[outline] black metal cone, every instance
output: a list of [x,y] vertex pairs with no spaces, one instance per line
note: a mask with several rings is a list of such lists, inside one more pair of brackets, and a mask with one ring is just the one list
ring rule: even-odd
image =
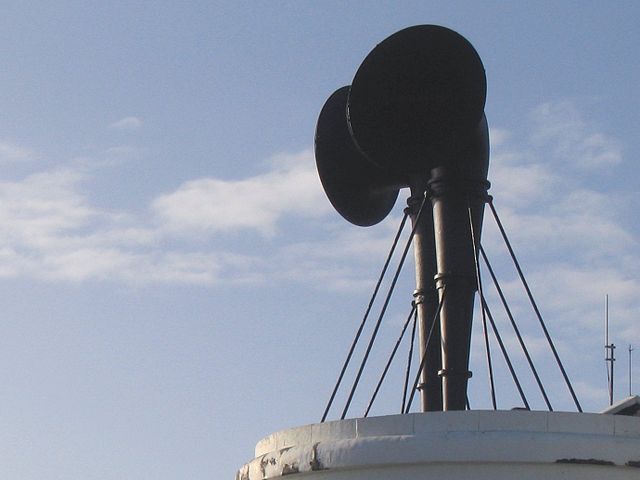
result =
[[348,117],[349,127],[358,148],[365,156],[382,168],[404,174],[425,173],[438,164],[439,158],[456,145],[459,140],[473,130],[482,118],[486,95],[486,79],[483,64],[473,46],[461,35],[444,27],[433,25],[420,25],[407,28],[392,35],[376,46],[363,61],[354,78],[348,100]]

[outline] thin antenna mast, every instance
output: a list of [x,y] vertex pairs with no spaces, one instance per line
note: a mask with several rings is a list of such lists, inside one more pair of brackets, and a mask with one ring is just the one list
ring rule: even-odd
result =
[[628,365],[629,385],[629,396],[633,395],[632,394],[632,353],[633,349],[631,344],[629,344],[628,347]]
[[607,364],[608,387],[609,399],[609,404],[613,406],[614,386],[614,378],[615,346],[613,343],[609,343],[609,297],[607,293],[605,296],[605,361]]

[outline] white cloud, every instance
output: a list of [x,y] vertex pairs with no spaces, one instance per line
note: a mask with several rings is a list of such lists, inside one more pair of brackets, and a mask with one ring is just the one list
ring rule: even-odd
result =
[[104,279],[129,282],[168,281],[191,283],[212,283],[216,278],[217,261],[204,262],[204,256],[187,252],[164,252],[158,247],[159,234],[148,226],[135,226],[135,219],[128,215],[103,211],[91,205],[89,199],[80,193],[82,182],[88,178],[88,174],[69,168],[34,173],[20,181],[0,181],[0,276],[29,276],[49,280],[80,281],[90,279]]
[[229,232],[239,230],[254,230],[266,235],[273,235],[279,220],[286,215],[297,215],[312,217],[327,213],[328,206],[315,170],[313,157],[310,149],[295,155],[277,155],[271,161],[271,170],[267,173],[239,180],[223,180],[215,178],[203,178],[186,182],[175,191],[158,197],[151,206],[164,230],[185,235],[208,235],[219,232]]
[[[562,257],[578,262],[601,262],[613,254],[620,256],[633,251],[637,245],[636,236],[620,220],[620,215],[631,207],[620,192],[596,191],[589,181],[593,166],[607,157],[615,163],[623,159],[617,147],[611,147],[597,155],[584,154],[584,145],[606,137],[588,126],[574,106],[565,102],[558,104],[545,104],[535,109],[533,114],[532,145],[503,143],[493,152],[490,176],[497,207],[515,242],[528,246],[530,250],[540,250],[548,253],[548,259]],[[485,238],[491,247],[495,239],[490,232]],[[618,145],[616,139],[610,139],[610,145]]]
[[587,401],[593,404],[600,405],[604,406],[603,399],[605,399],[608,394],[607,389],[603,382],[600,387],[596,387],[593,383],[589,383],[584,381],[577,381],[574,385],[575,390],[577,395],[583,402]]
[[32,174],[21,181],[8,181],[0,182],[0,238],[10,239],[24,245],[35,245],[48,239],[77,228],[87,223],[95,212],[76,191],[76,187],[83,178],[82,174],[76,171],[65,169]]
[[619,164],[622,160],[622,148],[618,140],[602,132],[594,131],[594,127],[586,122],[573,104],[569,102],[562,102],[558,103],[544,103],[533,111],[532,118],[534,125],[534,131],[533,140],[537,146],[551,146],[556,157],[568,161],[578,168],[585,169],[590,169]]
[[29,149],[15,144],[7,141],[0,141],[0,163],[23,161],[31,159],[34,157],[34,152]]
[[493,127],[489,127],[489,136],[491,140],[491,148],[498,146],[503,145],[511,136],[509,131],[505,129]]
[[[339,291],[370,290],[399,223],[397,214],[373,228],[356,228],[340,218],[330,207],[316,174],[312,152],[307,150],[294,154],[280,154],[268,160],[265,172],[250,177],[230,180],[211,177],[190,180],[151,201],[148,212],[106,211],[95,206],[83,190],[85,180],[94,179],[92,162],[74,163],[80,167],[37,172],[19,181],[0,181],[0,276],[27,276],[74,281],[97,279],[142,284],[152,282],[195,283],[213,285],[220,281],[247,283],[296,280]],[[513,132],[495,128],[490,177],[497,207],[519,255],[530,262],[524,267],[550,304],[550,312],[582,316],[600,302],[598,291],[606,289],[624,297],[624,329],[629,329],[636,304],[629,291],[638,283],[633,273],[640,265],[635,234],[617,220],[614,209],[627,208],[613,193],[595,191],[581,181],[585,165],[566,159],[567,151],[583,151],[586,144],[606,144],[603,135],[587,125],[572,106],[547,104],[536,110],[531,146],[515,137]],[[493,259],[502,250],[488,212],[483,242]],[[564,149],[557,150],[558,135],[571,131]],[[582,309],[570,308],[572,299],[578,299]],[[505,289],[515,292],[515,284],[508,279]],[[244,246],[234,245],[238,238],[250,239]],[[554,162],[562,162],[566,168],[553,168]],[[608,288],[597,280],[607,278]],[[557,281],[549,283],[549,274]]]
[[492,164],[490,176],[492,186],[491,191],[499,193],[500,201],[513,206],[526,207],[534,204],[544,197],[546,191],[555,189],[558,185],[559,179],[550,172],[545,166],[533,164],[521,165],[511,165],[508,159],[505,160],[505,154],[494,155],[495,162]]
[[[97,207],[90,197],[85,183],[95,182],[104,162],[91,160],[71,162],[69,167],[34,172],[20,180],[0,181],[0,278],[26,277],[58,282],[108,281],[135,286],[162,283],[205,285],[302,283],[336,292],[366,294],[371,291],[400,220],[400,207],[384,222],[372,228],[355,227],[333,212],[317,177],[311,150],[277,155],[267,161],[264,173],[233,180],[210,177],[192,179],[157,197],[145,207],[110,211]],[[640,342],[636,324],[640,309],[636,293],[640,287],[637,232],[620,220],[621,214],[634,209],[633,198],[624,192],[597,190],[589,179],[594,167],[607,162],[612,172],[622,159],[618,143],[587,124],[570,104],[545,104],[533,116],[531,144],[505,129],[492,129],[491,193],[559,350],[582,398],[598,407],[602,390],[594,388],[594,369],[599,367],[602,327],[602,305],[605,292],[611,296],[612,322],[622,343]],[[483,240],[538,368],[549,391],[561,391],[563,387],[535,319],[487,209]],[[411,254],[395,299],[407,306],[413,287]],[[520,350],[499,306],[493,314],[506,329],[503,336],[511,353]],[[481,336],[476,336],[472,353],[473,368],[481,370],[483,351]],[[130,149],[117,147],[102,154],[107,158],[131,155]],[[526,371],[521,354],[515,368]],[[565,398],[560,400],[560,407],[572,408]],[[535,393],[536,387],[530,383],[525,388]],[[495,351],[496,363],[503,362]],[[485,288],[491,287],[486,275]]]
[[128,116],[121,119],[110,124],[110,128],[121,130],[135,130],[141,127],[143,122],[140,118],[133,116]]
[[[591,180],[596,169],[607,166],[608,175],[615,175],[617,166],[623,162],[621,143],[598,130],[583,118],[575,106],[565,103],[540,105],[532,114],[531,143],[504,135],[501,143],[494,145],[490,176],[495,203],[544,317],[581,399],[589,405],[598,406],[605,401],[603,390],[593,387],[605,372],[602,363],[602,329],[604,317],[604,296],[608,293],[616,306],[611,315],[618,343],[640,342],[637,326],[640,310],[637,292],[640,287],[638,241],[638,231],[634,225],[623,220],[637,207],[637,200],[624,191],[612,190]],[[501,285],[521,326],[529,334],[540,335],[534,315],[493,222],[491,213],[487,211],[483,239],[494,268],[501,272]],[[558,372],[550,362],[547,348],[547,358],[541,357],[544,372]],[[556,378],[557,387],[552,391],[565,391],[560,378]],[[563,408],[573,408],[565,398]]]
[[202,245],[195,247],[180,245],[183,239],[210,238],[212,234],[248,229],[259,234],[274,234],[278,220],[287,214],[317,217],[329,211],[314,171],[314,164],[309,150],[298,154],[274,156],[269,163],[271,170],[261,175],[241,180],[231,181],[209,178],[187,182],[172,193],[158,197],[150,207],[152,215],[137,216],[126,211],[107,211],[94,206],[84,192],[84,182],[95,179],[91,170],[101,165],[90,160],[71,162],[75,166],[37,172],[20,180],[0,181],[0,277],[26,276],[49,280],[83,281],[96,279],[139,284],[154,282],[213,284],[222,280],[241,283],[263,281],[265,271],[271,270],[258,260],[262,255],[245,255]]
[[[356,227],[341,219],[337,219],[338,224],[325,228],[325,235],[319,239],[298,240],[282,246],[271,265],[270,278],[292,279],[302,282],[310,282],[330,290],[343,292],[366,291],[372,288],[390,248],[392,240],[398,228],[401,219],[396,216],[391,216],[373,228]],[[396,252],[401,251],[408,235],[408,226]],[[411,259],[407,263],[407,269],[411,269]]]

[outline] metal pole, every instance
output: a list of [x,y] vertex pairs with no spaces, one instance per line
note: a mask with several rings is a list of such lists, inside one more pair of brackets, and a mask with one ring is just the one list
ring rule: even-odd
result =
[[440,318],[442,353],[442,368],[439,373],[442,378],[443,398],[443,410],[462,410],[466,409],[467,386],[471,373],[469,369],[469,354],[471,338],[471,327],[477,283],[476,279],[474,246],[471,237],[470,223],[468,219],[468,209],[470,204],[472,211],[472,221],[479,245],[485,198],[488,185],[487,181],[479,178],[474,182],[469,179],[464,179],[447,169],[433,169],[430,184],[434,215],[434,227],[436,235],[436,250],[438,273],[436,279],[436,284],[441,296],[444,288],[448,290],[447,298],[443,302]]
[[610,397],[610,405],[613,405],[614,393],[614,367],[615,357],[614,352],[615,348],[616,348],[614,344],[610,344],[611,352],[611,376]]
[[629,381],[629,396],[633,395],[632,394],[632,351],[634,350],[630,344],[628,347],[628,359],[629,363],[628,367]]
[[606,348],[609,344],[609,329],[608,314],[609,310],[608,305],[608,294],[606,294],[605,297],[605,346]]
[[[442,367],[439,373],[442,380],[443,410],[465,410],[467,402],[467,386],[471,373],[469,369],[469,358],[474,301],[477,288],[475,259],[478,253],[471,237],[471,224],[476,235],[476,245],[480,244],[481,227],[489,183],[487,179],[489,159],[489,138],[486,118],[482,118],[474,132],[451,153],[443,165],[432,169],[428,186],[433,209],[433,213],[437,268],[436,285],[441,303],[440,324]],[[469,222],[469,207],[473,214]],[[444,299],[444,289],[448,295]]]
[[433,212],[430,204],[425,203],[418,219],[418,211],[425,198],[426,181],[417,179],[411,187],[411,195],[407,201],[407,209],[415,231],[413,240],[416,272],[416,288],[414,295],[418,318],[419,332],[420,358],[426,358],[418,386],[421,396],[421,411],[442,411],[442,384],[438,374],[441,367],[440,334],[439,329],[434,328],[429,346],[427,340],[433,325],[439,302],[434,278],[437,270],[436,262],[433,220]]
[[613,406],[614,390],[614,379],[615,345],[609,342],[609,297],[606,293],[605,298],[605,362],[608,363],[608,384],[609,404]]
[[609,338],[608,305],[608,293],[605,296],[605,360],[607,368],[607,376],[608,384],[607,384],[609,400],[609,404],[612,405],[612,386],[611,388],[612,381],[611,377],[610,352]]

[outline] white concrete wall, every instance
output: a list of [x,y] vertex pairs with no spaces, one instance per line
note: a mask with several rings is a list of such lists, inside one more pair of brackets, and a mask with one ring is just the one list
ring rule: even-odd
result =
[[439,480],[458,479],[567,479],[640,479],[640,418],[608,415],[554,412],[502,411],[469,411],[465,412],[436,412],[345,420],[305,426],[272,434],[258,443],[255,454],[256,458],[240,469],[236,480],[260,480],[292,475],[317,480],[334,480],[435,478]]

